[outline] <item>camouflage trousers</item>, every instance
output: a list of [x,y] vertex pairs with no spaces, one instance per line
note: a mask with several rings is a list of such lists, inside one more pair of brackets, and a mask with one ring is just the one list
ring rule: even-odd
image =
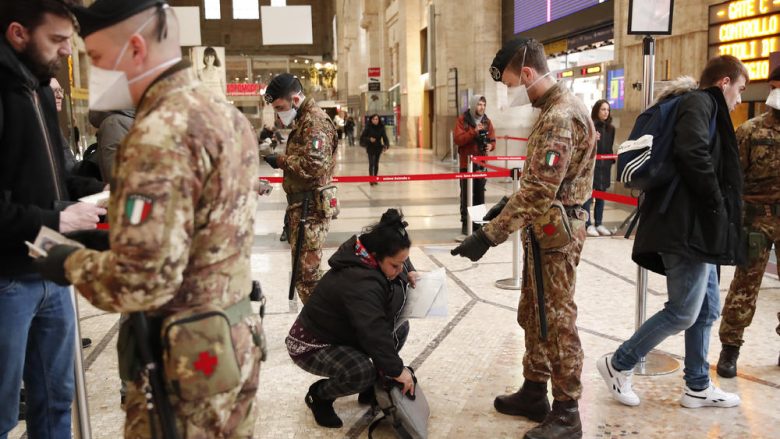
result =
[[[306,304],[323,273],[320,269],[322,250],[329,228],[330,218],[315,210],[310,206],[308,217],[305,225],[303,241],[299,262],[298,273],[295,286],[302,303]],[[288,207],[287,212],[289,219],[289,237],[288,241],[291,247],[291,260],[294,265],[295,252],[302,211],[301,203]]]
[[576,273],[584,241],[585,231],[584,227],[579,227],[576,238],[566,246],[555,250],[542,250],[541,259],[547,327],[547,338],[543,341],[540,337],[540,328],[537,297],[532,260],[525,231],[523,231],[524,253],[526,257],[517,320],[525,334],[525,353],[523,359],[523,374],[526,379],[537,382],[546,382],[551,379],[553,397],[560,401],[579,399],[582,391],[581,376],[584,355],[576,326],[577,308],[574,300]]
[[[166,386],[176,418],[176,428],[181,439],[224,439],[228,438],[249,439],[254,437],[253,431],[257,416],[255,397],[258,389],[260,365],[262,358],[262,348],[257,346],[251,333],[250,325],[260,331],[260,317],[254,314],[232,328],[232,336],[241,374],[241,383],[238,387],[216,395],[194,401],[185,401],[178,398],[170,386]],[[154,437],[150,431],[150,415],[146,408],[146,398],[143,389],[147,387],[145,379],[127,382],[126,405],[125,439],[148,439]],[[158,433],[156,437],[160,437],[159,422],[155,416],[154,420]]]
[[[753,258],[744,266],[738,266],[728,292],[722,312],[722,318],[719,331],[721,344],[733,346],[741,346],[744,342],[743,337],[744,329],[751,324],[755,311],[758,294],[769,257],[769,252],[773,241],[775,245],[775,253],[780,261],[780,252],[777,247],[780,243],[780,218],[774,217],[758,216],[752,222],[749,229],[753,232],[759,232],[764,235],[767,245],[759,251],[757,257]],[[780,325],[777,331],[780,335]]]

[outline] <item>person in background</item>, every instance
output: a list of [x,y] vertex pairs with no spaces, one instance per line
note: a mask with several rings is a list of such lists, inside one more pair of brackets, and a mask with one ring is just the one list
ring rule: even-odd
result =
[[[64,165],[65,169],[68,173],[72,172],[76,164],[76,159],[70,144],[69,139],[61,132],[63,139]],[[64,90],[56,78],[53,77],[50,82],[50,86],[54,94],[55,102],[55,106],[58,113],[62,111],[65,94]]]
[[224,96],[226,92],[226,89],[224,73],[220,68],[222,64],[217,55],[216,50],[212,47],[205,47],[203,54],[203,67],[198,70],[198,78],[210,89]]
[[[739,147],[739,156],[745,187],[743,196],[744,206],[743,218],[748,229],[748,263],[737,267],[724,304],[719,332],[722,348],[717,366],[718,375],[725,378],[733,378],[737,373],[737,361],[745,329],[751,324],[755,311],[759,291],[769,259],[769,253],[774,243],[776,257],[780,254],[780,67],[773,70],[769,77],[770,93],[766,102],[767,111],[741,125],[736,134]],[[780,335],[780,324],[776,330]]]
[[[613,154],[613,147],[615,135],[615,129],[612,123],[611,111],[609,103],[603,99],[596,102],[591,111],[591,117],[595,125],[597,142],[597,154]],[[595,207],[593,213],[593,223],[590,215],[593,198],[589,198],[582,206],[588,212],[589,217],[586,223],[588,235],[593,237],[598,236],[610,236],[611,232],[602,224],[605,200],[599,198],[595,198]],[[611,169],[615,159],[597,159],[594,172],[593,189],[597,191],[605,191],[609,188],[611,181]]]
[[345,122],[344,126],[344,130],[347,137],[348,142],[348,146],[355,146],[355,121],[353,117],[348,115]]
[[[485,114],[486,100],[483,95],[476,95],[470,99],[470,108],[458,117],[454,131],[454,143],[458,145],[459,163],[459,172],[467,172],[468,156],[479,156],[495,150],[495,132],[492,122]],[[465,235],[467,231],[468,212],[467,207],[467,183],[466,179],[460,179],[460,214],[462,226],[461,234]],[[473,186],[472,205],[484,204],[486,182],[485,178],[473,179]],[[477,172],[485,170],[482,166],[475,164],[473,170]],[[474,230],[480,225],[474,224]]]
[[343,423],[333,409],[333,402],[338,398],[359,393],[359,403],[368,404],[373,400],[373,387],[378,375],[391,377],[403,385],[403,392],[414,394],[413,376],[398,353],[403,346],[409,332],[409,321],[401,323],[398,319],[407,298],[407,286],[416,286],[417,274],[409,258],[411,243],[402,214],[397,209],[388,209],[377,223],[366,228],[360,236],[353,236],[343,243],[329,260],[330,269],[319,282],[311,299],[305,306],[291,328],[286,339],[288,353],[296,365],[309,373],[325,377],[310,386],[304,401],[321,427],[340,428]]
[[97,129],[97,149],[96,154],[102,180],[110,183],[113,179],[113,172],[115,156],[122,141],[134,123],[135,117],[135,109],[127,109],[129,110],[107,111],[98,111],[92,110],[88,113],[90,124]]
[[[368,155],[369,163],[369,175],[374,176],[378,175],[378,168],[381,154],[389,148],[389,141],[385,131],[385,127],[378,114],[374,114],[369,117],[369,122],[366,126],[361,135],[360,144],[365,147]],[[371,182],[370,185],[373,186],[379,184],[376,182]]]
[[334,115],[333,121],[337,129],[338,140],[340,141],[342,138],[344,133],[344,129],[345,121],[338,112]]

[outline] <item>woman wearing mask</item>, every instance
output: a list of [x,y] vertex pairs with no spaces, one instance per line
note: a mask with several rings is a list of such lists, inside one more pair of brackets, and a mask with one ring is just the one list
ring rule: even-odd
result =
[[[603,99],[596,102],[592,109],[591,116],[596,128],[597,146],[597,154],[613,154],[613,146],[615,134],[615,129],[612,123],[610,104]],[[608,236],[612,234],[602,223],[604,207],[604,200],[596,198],[594,212],[592,217],[595,221],[591,224],[590,209],[593,198],[589,198],[582,207],[590,214],[586,224],[587,228],[587,234],[590,236]],[[609,188],[611,181],[611,168],[615,161],[613,158],[608,160],[597,160],[595,166],[593,185],[593,189],[599,191],[605,191]]]
[[[361,135],[360,144],[366,148],[369,160],[369,175],[374,176],[378,175],[378,166],[381,154],[389,148],[389,142],[385,130],[384,124],[382,123],[378,114],[373,114],[369,119],[368,123]],[[378,184],[377,182],[370,182],[372,186]]]
[[338,428],[344,425],[332,407],[336,398],[360,393],[358,401],[368,405],[373,399],[373,387],[378,374],[394,379],[403,385],[403,392],[414,394],[413,377],[398,354],[405,341],[409,330],[408,321],[399,325],[398,318],[407,297],[407,285],[415,286],[417,275],[408,257],[411,243],[405,228],[407,224],[398,210],[389,208],[382,216],[380,222],[366,228],[360,236],[353,236],[342,245],[329,260],[330,269],[318,283],[311,297],[293,325],[286,340],[289,355],[297,366],[313,374],[326,377],[310,386],[305,401],[320,427]]

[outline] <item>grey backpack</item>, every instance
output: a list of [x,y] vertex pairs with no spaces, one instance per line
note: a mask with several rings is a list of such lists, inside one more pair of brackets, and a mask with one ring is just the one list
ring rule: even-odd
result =
[[379,378],[374,387],[377,406],[382,411],[383,416],[373,421],[369,428],[368,435],[369,439],[373,438],[372,433],[382,420],[388,420],[392,426],[397,436],[402,439],[427,439],[428,435],[427,430],[428,419],[430,415],[430,409],[426,398],[418,382],[413,370],[409,368],[412,373],[415,385],[414,390],[414,396],[402,395],[402,385],[391,378]]

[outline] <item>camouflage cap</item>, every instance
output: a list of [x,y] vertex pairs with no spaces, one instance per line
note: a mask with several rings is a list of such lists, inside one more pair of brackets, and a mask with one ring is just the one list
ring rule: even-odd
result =
[[145,10],[154,7],[162,7],[168,5],[166,0],[96,0],[93,4],[88,7],[78,6],[73,6],[72,11],[79,23],[80,29],[79,35],[84,38],[95,32],[111,26]]
[[293,91],[297,88],[302,90],[301,84],[297,77],[289,73],[283,73],[274,77],[268,85],[265,91],[264,98],[266,103],[270,104],[276,99],[288,96]]
[[520,48],[528,44],[532,40],[520,37],[507,42],[496,54],[490,68],[490,74],[494,81],[499,82],[501,81],[504,70],[510,62],[513,57]]

